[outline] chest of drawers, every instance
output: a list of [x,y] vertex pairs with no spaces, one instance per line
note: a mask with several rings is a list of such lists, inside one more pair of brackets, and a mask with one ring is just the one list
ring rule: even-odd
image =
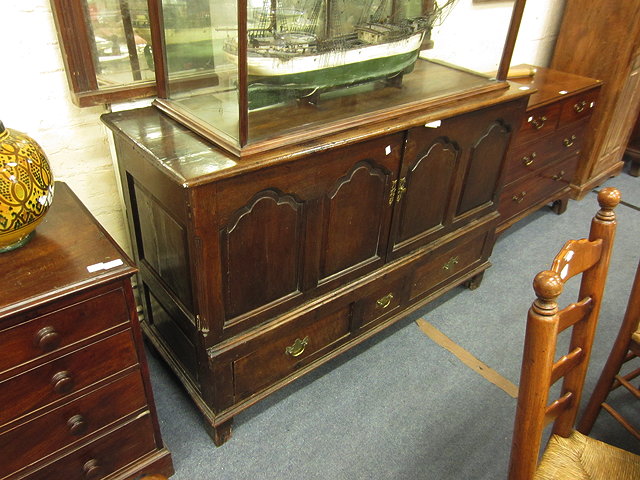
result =
[[171,455],[163,446],[153,400],[130,281],[135,270],[126,256],[110,239],[64,183],[56,183],[54,204],[32,240],[22,248],[0,255],[3,294],[0,302],[0,479],[133,479],[143,473],[173,474]]
[[498,232],[502,231],[541,207],[552,203],[555,213],[564,213],[571,191],[570,185],[577,167],[579,155],[587,133],[587,126],[599,94],[600,82],[589,78],[538,67],[534,76],[515,80],[523,87],[537,90],[529,98],[526,115],[515,135],[507,156],[504,174],[504,187],[499,202],[500,221]]

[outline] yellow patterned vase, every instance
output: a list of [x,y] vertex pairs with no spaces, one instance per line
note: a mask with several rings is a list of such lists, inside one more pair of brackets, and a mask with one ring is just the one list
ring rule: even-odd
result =
[[47,158],[40,146],[31,137],[12,129],[6,129],[0,120],[0,253],[9,251],[19,247],[28,242],[35,232],[35,228],[39,224],[50,207],[53,197],[53,178]]

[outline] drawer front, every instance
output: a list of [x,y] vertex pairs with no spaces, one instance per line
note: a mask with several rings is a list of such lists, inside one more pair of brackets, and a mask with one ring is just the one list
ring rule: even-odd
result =
[[518,145],[511,149],[507,157],[505,164],[505,175],[504,184],[507,185],[548,165],[558,158],[560,153],[557,146],[557,142],[552,139],[545,139],[542,141],[535,141],[527,143],[523,145]]
[[486,243],[489,238],[489,232],[484,229],[464,236],[436,250],[422,259],[416,267],[410,289],[410,300],[426,295],[443,285],[447,281],[480,263],[485,256],[486,248]]
[[519,144],[509,151],[505,167],[505,186],[534,172],[547,167],[562,157],[567,157],[576,153],[584,145],[586,126],[586,120],[559,129],[551,135],[539,141],[529,142],[523,145]]
[[499,210],[501,217],[501,222],[505,221],[562,190],[570,184],[576,169],[577,163],[577,155],[573,155],[572,157],[541,170],[535,175],[526,178],[519,182],[515,182],[504,190],[501,196],[499,206]]
[[588,91],[582,94],[571,97],[562,102],[559,125],[562,126],[580,120],[588,118],[595,107],[597,98],[599,93],[599,88]]
[[523,143],[542,138],[555,130],[558,124],[561,108],[560,102],[529,110],[524,118],[516,136],[516,142]]
[[146,406],[145,394],[140,372],[136,371],[112,383],[106,385],[25,424],[0,435],[0,449],[5,459],[0,465],[0,479],[40,459],[82,439],[102,428]]
[[115,472],[131,464],[142,457],[153,452],[156,448],[152,422],[150,414],[143,414],[135,420],[56,461],[36,471],[28,476],[28,480],[77,479],[96,480],[108,477]]
[[406,281],[404,277],[396,278],[389,278],[383,277],[376,280],[376,287],[374,292],[367,295],[356,303],[354,310],[354,315],[361,328],[369,327],[372,323],[387,317],[399,311],[404,305],[403,299],[404,295],[404,286]]
[[0,411],[0,425],[54,402],[58,401],[130,366],[136,365],[138,361],[131,332],[127,330],[117,334],[66,355],[21,374],[0,382],[0,403],[3,407]]
[[[350,304],[329,313],[326,309],[320,312],[312,312],[263,335],[254,341],[255,348],[233,362],[234,380],[234,393],[237,400],[250,395],[296,371],[300,367],[317,358],[330,349],[337,342],[349,335],[351,311]],[[322,316],[317,320],[312,319],[317,316]]]
[[0,332],[0,349],[3,353],[0,357],[0,372],[71,345],[120,324],[126,324],[129,320],[127,305],[122,289],[117,289],[104,294],[36,318]]

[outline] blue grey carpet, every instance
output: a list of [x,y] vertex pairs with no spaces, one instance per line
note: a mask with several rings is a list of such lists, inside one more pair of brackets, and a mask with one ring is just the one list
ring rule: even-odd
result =
[[[331,480],[385,479],[486,480],[505,479],[516,401],[426,336],[415,322],[421,317],[513,383],[518,384],[526,313],[533,299],[532,280],[538,271],[548,268],[553,257],[567,239],[586,237],[591,219],[597,209],[596,193],[590,192],[580,201],[571,201],[565,214],[557,216],[548,209],[542,209],[500,235],[491,258],[492,264],[479,288],[473,291],[459,287],[380,334],[235,417],[233,436],[226,444],[217,449],[206,434],[201,416],[163,362],[149,353],[151,376],[164,441],[171,452],[176,470],[173,480],[282,479],[297,478]],[[604,184],[620,188],[624,203],[617,208],[619,228],[585,392],[590,395],[619,327],[640,253],[640,180],[624,173]],[[640,444],[602,413],[592,435],[640,454]]]

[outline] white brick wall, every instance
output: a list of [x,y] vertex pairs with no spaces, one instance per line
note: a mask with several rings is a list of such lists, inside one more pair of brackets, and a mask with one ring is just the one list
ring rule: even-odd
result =
[[[0,78],[0,118],[6,126],[25,132],[37,141],[48,155],[55,178],[67,183],[119,244],[129,251],[129,244],[109,146],[109,135],[98,117],[107,110],[101,107],[77,108],[71,102],[54,24],[48,0],[0,0],[2,63]],[[545,66],[554,43],[563,4],[563,0],[529,0],[514,57],[514,63],[527,62]],[[489,28],[492,21],[505,17],[505,12],[510,10],[511,2],[498,1],[484,4],[473,4],[471,0],[459,0],[466,17],[486,23]],[[466,39],[464,22],[452,41],[454,46],[474,44]],[[474,52],[473,56],[484,55],[480,52]]]
[[2,63],[0,78],[0,118],[6,126],[27,133],[40,144],[49,158],[55,178],[68,184],[98,220],[124,249],[129,251],[128,237],[125,231],[120,199],[117,193],[115,175],[110,153],[107,132],[98,117],[107,110],[103,107],[81,108],[74,106],[71,100],[52,15],[49,0],[0,0]]

